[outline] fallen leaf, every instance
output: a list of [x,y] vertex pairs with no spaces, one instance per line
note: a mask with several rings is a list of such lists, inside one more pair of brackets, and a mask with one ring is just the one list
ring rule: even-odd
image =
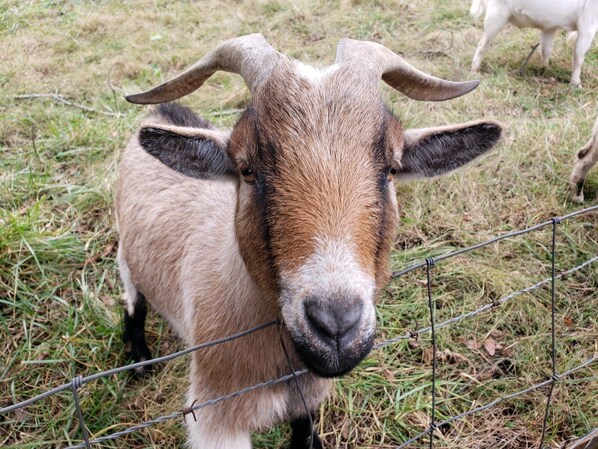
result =
[[564,320],[564,323],[565,327],[569,328],[569,329],[574,327],[574,320],[569,316],[565,316],[563,322]]
[[384,376],[389,382],[393,382],[396,380],[395,376],[390,370],[386,369],[384,369],[383,372]]
[[113,243],[111,243],[107,245],[102,252],[102,257],[106,257],[113,251],[115,244]]
[[349,438],[350,433],[350,429],[348,425],[343,425],[342,429],[341,430],[341,435],[345,441],[346,440]]
[[96,263],[99,260],[108,256],[113,250],[115,245],[114,243],[109,243],[104,249],[101,254],[96,254],[90,257],[85,260],[84,264],[85,268],[87,265]]
[[432,347],[428,347],[424,349],[422,353],[422,359],[425,364],[430,364],[433,360],[433,349]]
[[476,340],[470,340],[466,342],[466,344],[467,348],[471,350],[478,350],[480,347],[479,342],[478,344]]
[[494,378],[495,372],[496,374],[497,366],[495,365],[488,367],[481,370],[476,376],[476,378],[480,381],[485,381]]
[[497,343],[493,338],[489,337],[484,342],[484,347],[486,351],[490,356],[494,356],[496,352],[497,349],[500,349],[498,344]]
[[454,363],[464,362],[469,364],[471,362],[466,357],[456,352],[447,349],[437,352],[437,359],[443,362]]
[[22,423],[26,423],[30,420],[31,414],[27,411],[25,409],[21,408],[14,411],[15,417],[16,419]]

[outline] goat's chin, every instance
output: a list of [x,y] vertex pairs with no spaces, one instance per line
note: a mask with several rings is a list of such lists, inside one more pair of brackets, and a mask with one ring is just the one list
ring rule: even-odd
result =
[[292,338],[296,352],[302,362],[308,370],[319,377],[328,378],[340,377],[348,373],[360,363],[369,353],[372,348],[374,340],[374,335],[373,333],[363,341],[352,343],[351,348],[341,349],[340,352],[333,349],[327,350],[316,349],[305,340],[301,338],[297,339]]

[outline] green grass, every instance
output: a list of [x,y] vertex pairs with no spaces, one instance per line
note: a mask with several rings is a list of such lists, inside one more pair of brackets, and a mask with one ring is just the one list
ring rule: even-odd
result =
[[[3,57],[0,74],[0,406],[26,399],[80,375],[87,375],[122,365],[120,287],[115,260],[117,241],[112,199],[119,153],[146,109],[125,103],[123,94],[148,88],[178,72],[227,37],[261,31],[277,49],[306,62],[325,64],[333,60],[337,40],[342,36],[375,40],[397,51],[418,68],[451,79],[465,79],[481,30],[468,18],[469,1],[427,0],[416,2],[373,0],[328,2],[300,1],[213,2],[25,1],[5,0],[0,9],[0,35]],[[557,38],[550,68],[542,70],[536,53],[522,76],[516,73],[538,36],[537,30],[507,30],[501,34],[485,58],[480,87],[469,96],[444,103],[416,103],[383,86],[385,101],[408,127],[424,127],[485,118],[501,120],[507,128],[500,149],[459,173],[441,179],[396,186],[402,215],[392,259],[394,269],[577,209],[566,199],[567,181],[575,152],[588,138],[595,115],[598,89],[598,52],[594,43],[582,70],[582,90],[568,87],[572,56],[563,36]],[[550,290],[545,286],[492,311],[438,330],[438,420],[460,413],[543,380],[550,374]],[[427,428],[430,410],[431,371],[429,335],[422,335],[418,342],[406,341],[373,352],[351,375],[337,382],[337,394],[321,407],[317,426],[328,447],[393,447]],[[550,276],[550,229],[545,229],[439,263],[431,272],[438,321],[476,308]],[[154,376],[137,383],[124,374],[85,385],[79,394],[91,435],[97,437],[182,408],[186,385],[186,359],[161,365]],[[454,423],[437,433],[435,448],[530,448],[538,445],[546,398],[543,391],[535,391]],[[593,265],[557,282],[558,371],[568,370],[597,353],[598,268]],[[0,446],[8,448],[63,447],[81,440],[70,392],[66,391],[13,414],[0,417]],[[552,448],[587,432],[598,423],[597,368],[594,364],[556,385],[546,438]],[[420,270],[388,284],[378,307],[379,339],[391,338],[429,323],[424,271]],[[232,127],[237,116],[228,112],[243,107],[249,96],[239,77],[221,73],[183,102],[220,127]],[[598,253],[597,213],[567,221],[558,227],[557,270],[565,270]],[[186,435],[181,421],[162,424],[96,447],[181,447]],[[147,329],[149,343],[155,354],[167,354],[181,347],[162,319],[152,314]],[[254,436],[255,447],[277,448],[286,446],[290,430],[283,425]],[[45,98],[16,98],[35,93],[58,93],[71,102],[94,109],[92,113]],[[587,205],[596,203],[598,174],[591,173],[586,186]],[[483,347],[488,338],[500,345],[493,357]],[[427,447],[425,439],[411,447]]]

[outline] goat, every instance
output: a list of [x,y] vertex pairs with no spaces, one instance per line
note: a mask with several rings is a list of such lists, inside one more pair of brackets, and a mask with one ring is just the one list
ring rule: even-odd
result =
[[390,278],[389,256],[399,215],[392,178],[434,177],[460,167],[491,149],[501,136],[501,126],[491,120],[429,129],[406,130],[384,105],[378,90],[380,79],[413,99],[439,101],[463,95],[474,89],[479,82],[449,82],[420,72],[387,48],[377,43],[344,39],[339,42],[335,63],[319,70],[277,52],[260,33],[227,40],[178,76],[145,93],[128,96],[128,101],[145,105],[173,101],[195,91],[218,69],[240,74],[251,92],[251,101],[232,130],[221,132],[186,108],[175,104],[160,105],[147,118],[125,148],[120,164],[116,200],[120,238],[118,260],[126,297],[124,341],[135,361],[151,358],[143,332],[147,301],[168,321],[188,346],[211,340],[280,318],[280,325],[192,354],[187,404],[225,395],[256,383],[288,374],[289,366],[278,337],[286,344],[293,367],[309,369],[298,380],[305,399],[305,408],[294,382],[279,383],[199,410],[196,421],[187,419],[190,447],[206,449],[250,449],[250,432],[283,420],[292,420],[291,448],[322,447],[309,415],[328,396],[332,378],[347,373],[369,353],[375,336],[375,296]]
[[480,71],[483,56],[500,31],[509,23],[521,28],[530,27],[541,29],[541,42],[542,64],[545,68],[548,65],[553,45],[554,34],[558,28],[573,31],[571,38],[575,41],[574,48],[573,69],[571,79],[571,85],[581,87],[581,69],[585,55],[591,45],[598,28],[598,1],[594,0],[473,0],[470,12],[474,18],[480,18],[485,12],[484,21],[484,34],[478,44],[472,63],[472,72]]
[[570,194],[572,201],[580,203],[584,201],[583,187],[588,172],[598,161],[598,118],[597,116],[593,129],[592,135],[585,146],[578,151],[572,172],[570,178]]

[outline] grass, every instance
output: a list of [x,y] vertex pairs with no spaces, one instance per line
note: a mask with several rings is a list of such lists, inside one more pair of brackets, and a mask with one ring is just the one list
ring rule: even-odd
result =
[[[468,1],[428,0],[417,2],[371,0],[330,2],[298,1],[213,2],[28,1],[4,0],[0,13],[3,59],[0,75],[0,406],[26,399],[73,378],[122,365],[120,288],[115,261],[117,238],[112,202],[118,156],[145,109],[125,103],[122,94],[147,88],[183,69],[225,38],[261,31],[277,49],[307,62],[324,64],[333,60],[336,41],[343,36],[379,41],[403,55],[419,68],[450,79],[465,79],[480,31],[467,15]],[[392,259],[395,270],[419,260],[561,215],[578,208],[566,200],[566,183],[576,150],[587,140],[595,116],[598,86],[598,52],[594,43],[583,68],[581,90],[568,87],[572,56],[562,37],[557,38],[550,68],[542,70],[536,53],[522,77],[515,73],[538,38],[537,31],[503,31],[485,59],[480,88],[466,97],[445,103],[418,103],[382,86],[387,105],[410,127],[432,126],[488,117],[506,124],[505,138],[498,151],[460,172],[442,179],[396,186],[402,212]],[[550,372],[549,289],[541,288],[489,313],[438,330],[438,420],[463,412],[546,379]],[[337,392],[320,410],[317,425],[327,447],[394,447],[427,428],[430,413],[431,371],[429,335],[422,335],[417,342],[407,340],[374,352],[349,376],[337,382]],[[432,284],[438,321],[462,313],[550,276],[550,230],[543,230],[442,262],[432,270]],[[86,385],[79,393],[90,433],[97,437],[181,408],[186,386],[186,360],[179,360],[160,366],[155,375],[137,383],[124,374]],[[436,435],[436,448],[529,448],[538,446],[546,392],[535,391],[439,429]],[[594,264],[557,283],[558,368],[561,372],[598,353],[597,294],[598,269]],[[65,392],[10,415],[0,416],[0,446],[7,448],[61,447],[81,441],[70,392]],[[556,385],[547,433],[548,447],[557,447],[595,427],[598,417],[597,367],[593,365]],[[379,340],[428,324],[425,272],[417,271],[390,283],[378,304]],[[239,77],[220,73],[184,102],[220,127],[233,126],[236,116],[228,111],[242,107],[249,96]],[[557,270],[576,265],[598,253],[597,214],[576,218],[558,226]],[[162,424],[96,447],[180,447],[186,437],[179,421]],[[146,332],[155,354],[166,354],[181,347],[161,319],[152,315]],[[255,447],[283,448],[288,440],[288,427],[282,425],[254,436]],[[91,113],[47,98],[18,98],[35,93],[57,93],[70,102],[94,109]],[[594,171],[586,185],[587,204],[596,204],[598,177]],[[497,345],[493,356],[483,346],[491,339]],[[425,439],[411,447],[428,447]]]

